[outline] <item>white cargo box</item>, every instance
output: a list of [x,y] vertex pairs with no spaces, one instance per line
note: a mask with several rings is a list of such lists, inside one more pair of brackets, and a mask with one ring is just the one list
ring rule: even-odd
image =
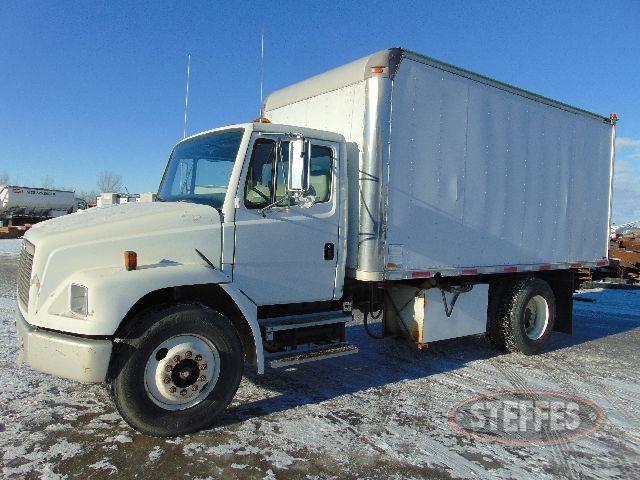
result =
[[405,50],[393,49],[382,51],[271,94],[265,102],[266,117],[273,122],[334,131],[346,137],[350,168],[350,192],[348,272],[357,279],[372,280],[445,276],[593,266],[607,258],[615,127],[609,119]]
[[135,200],[138,202],[155,202],[157,199],[157,194],[153,192],[145,192],[140,194],[138,198]]
[[140,196],[136,195],[113,193],[103,193],[97,197],[97,207],[99,208],[108,207],[121,204],[136,202],[140,201]]

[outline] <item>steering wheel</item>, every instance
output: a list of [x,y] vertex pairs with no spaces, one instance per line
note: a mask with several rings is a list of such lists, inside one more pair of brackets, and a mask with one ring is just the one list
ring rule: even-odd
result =
[[268,203],[270,202],[270,198],[266,196],[263,192],[257,189],[256,186],[252,186],[249,190],[251,192],[253,192],[257,194],[266,202]]

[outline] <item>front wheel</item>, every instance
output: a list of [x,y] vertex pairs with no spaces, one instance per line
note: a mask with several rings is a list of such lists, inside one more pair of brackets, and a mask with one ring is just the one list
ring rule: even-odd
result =
[[118,410],[127,423],[143,433],[154,436],[172,436],[190,433],[209,427],[231,401],[237,390],[243,372],[243,353],[241,341],[235,328],[225,316],[214,310],[198,304],[183,304],[144,314],[132,320],[132,327],[118,347],[111,383],[111,395]]

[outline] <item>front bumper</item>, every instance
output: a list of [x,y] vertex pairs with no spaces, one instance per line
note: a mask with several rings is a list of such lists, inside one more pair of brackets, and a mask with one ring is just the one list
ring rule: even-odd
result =
[[40,329],[27,323],[18,310],[16,321],[19,346],[18,365],[24,363],[37,370],[57,376],[85,383],[95,383],[105,381],[113,347],[113,342],[108,340],[84,338]]

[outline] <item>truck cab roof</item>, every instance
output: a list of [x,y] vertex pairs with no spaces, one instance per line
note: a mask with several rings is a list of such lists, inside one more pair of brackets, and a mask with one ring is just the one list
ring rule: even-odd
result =
[[284,124],[256,122],[246,122],[248,123],[233,124],[197,133],[182,140],[177,144],[205,135],[220,131],[236,129],[244,129],[248,131],[260,132],[276,134],[281,133],[298,133],[310,138],[314,138],[336,142],[345,142],[344,136],[337,133],[328,131],[308,128]]

